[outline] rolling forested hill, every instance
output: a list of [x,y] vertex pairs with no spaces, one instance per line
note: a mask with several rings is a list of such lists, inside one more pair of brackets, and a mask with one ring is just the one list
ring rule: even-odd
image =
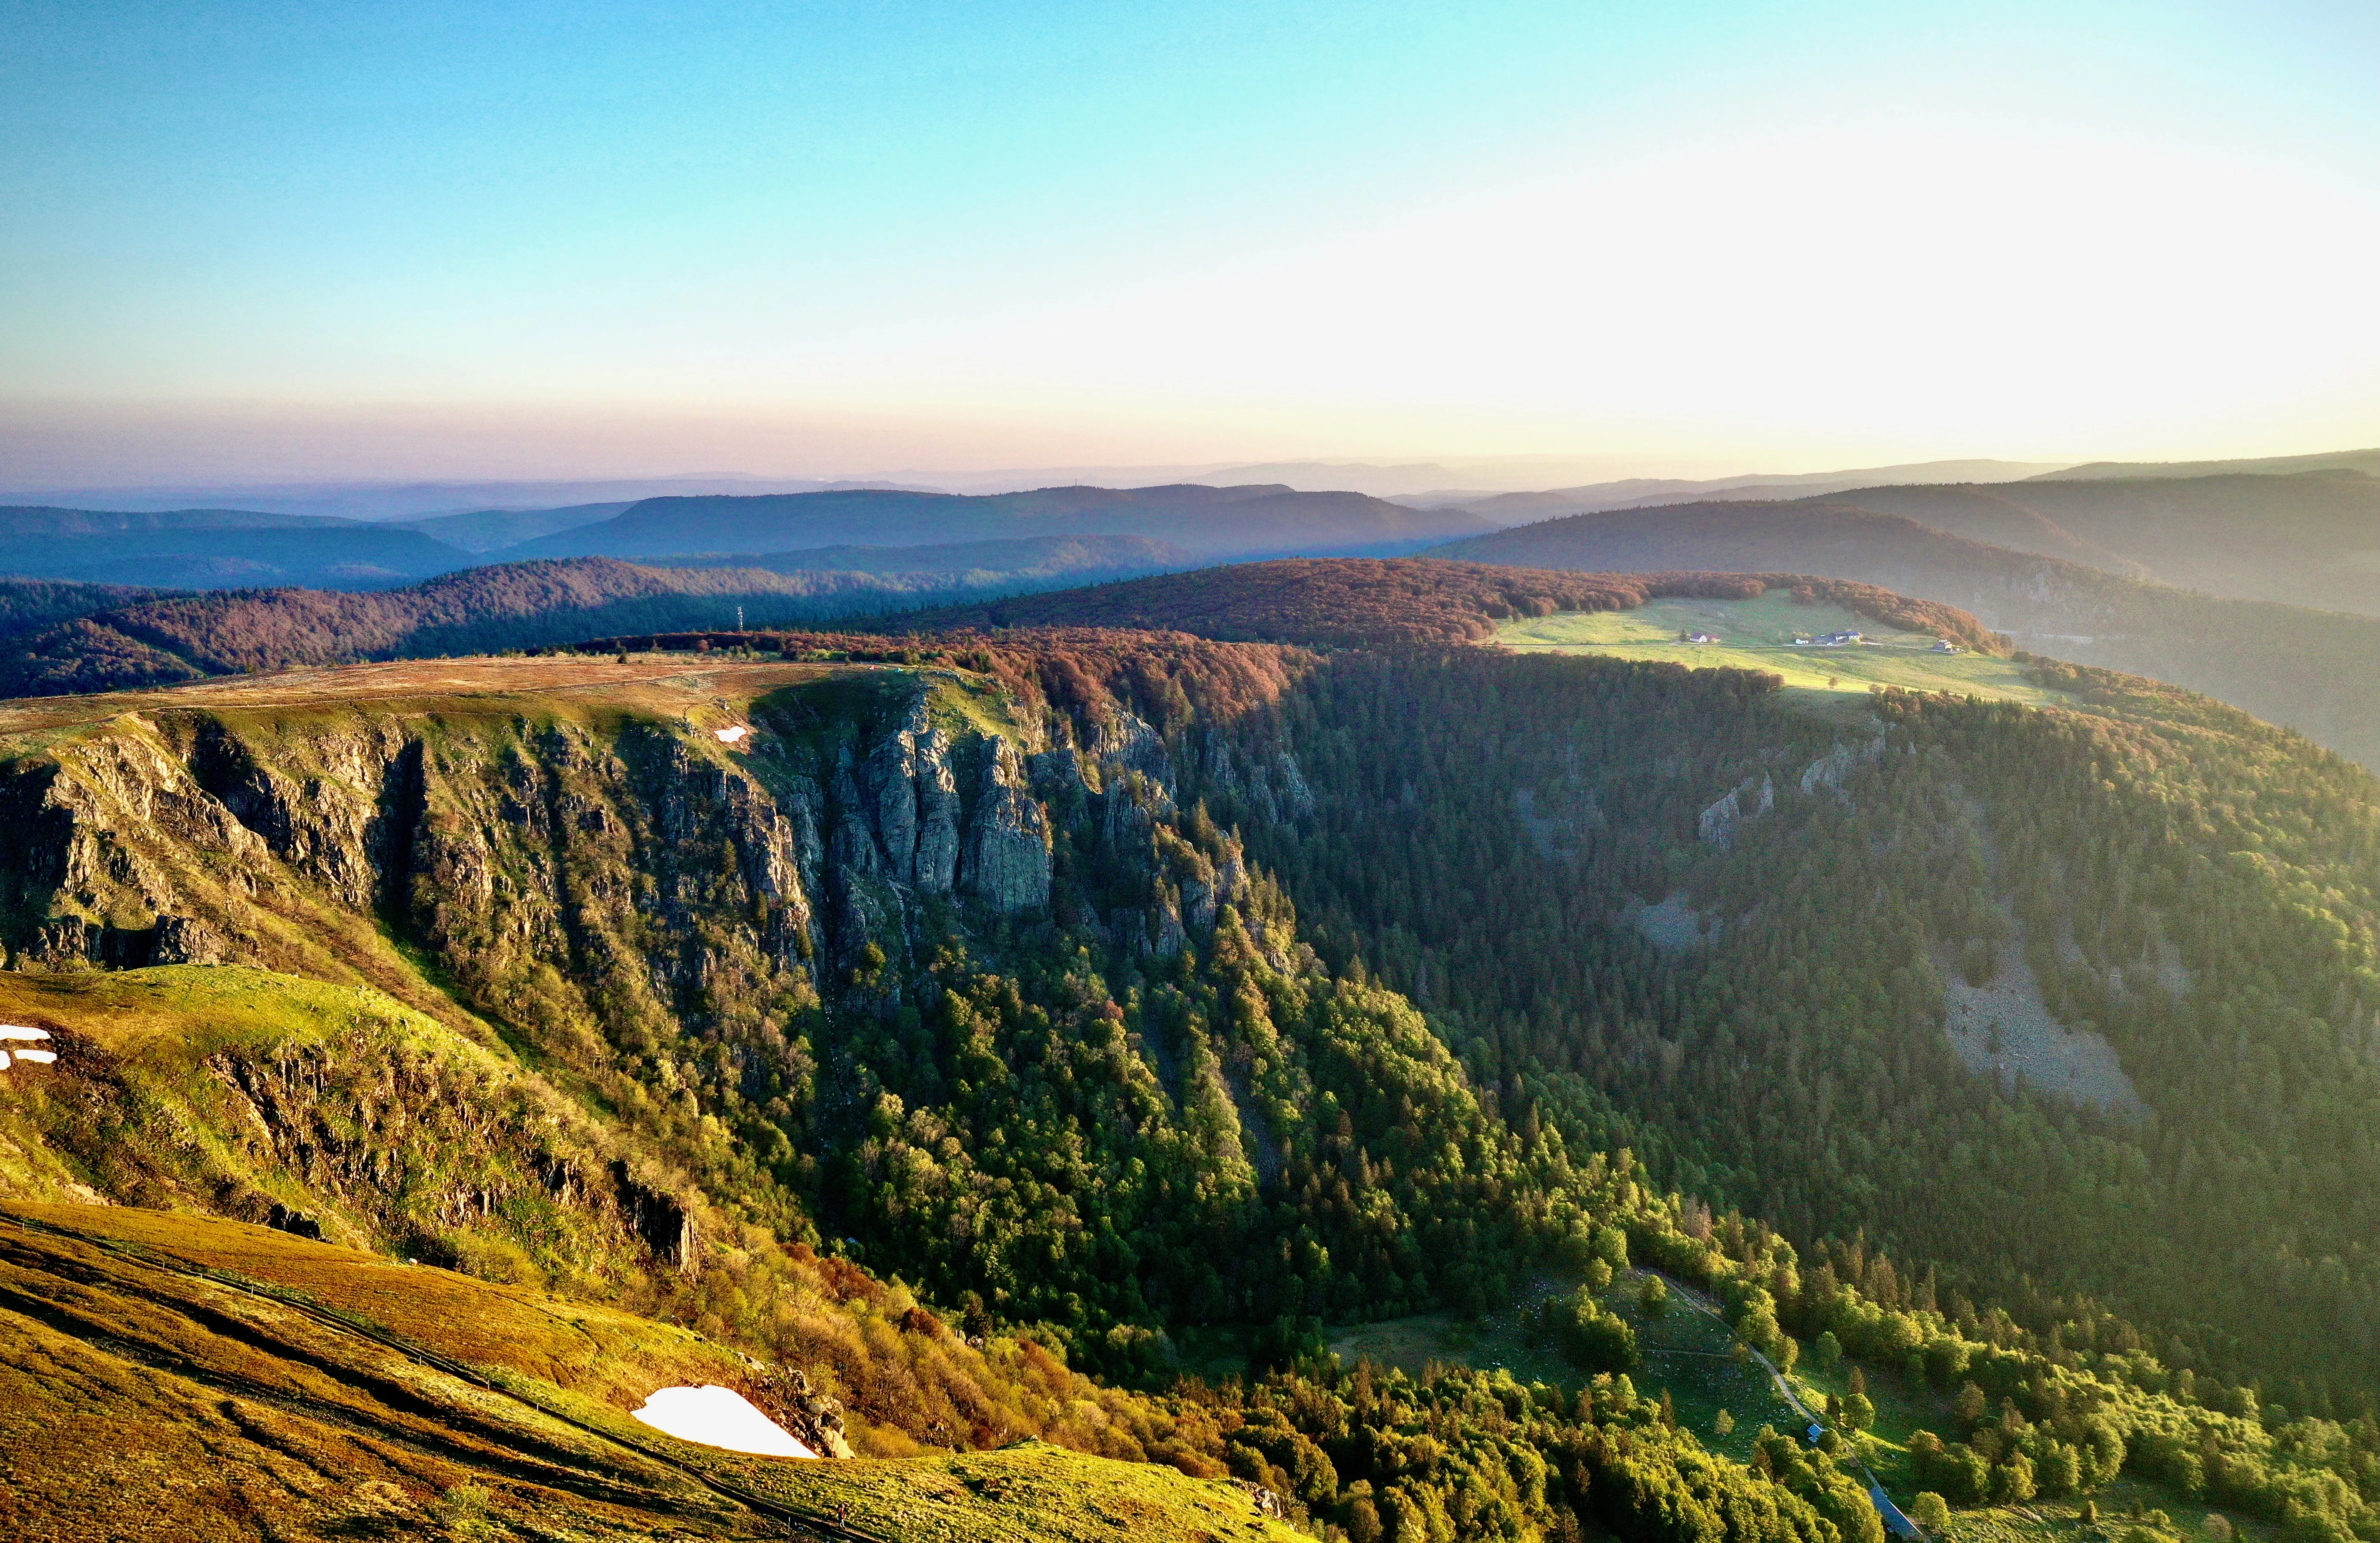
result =
[[2225,597],[2380,614],[2380,480],[2355,469],[2337,468],[2291,474],[2044,480],[1994,486],[1867,488],[1834,495],[1830,501],[1911,517],[1949,533]]
[[42,579],[0,579],[0,639],[41,632],[59,623],[154,600],[182,598],[174,591],[141,587],[88,584]]
[[1126,490],[1075,486],[989,495],[961,495],[894,490],[860,490],[743,497],[648,498],[612,519],[528,542],[504,554],[515,560],[597,554],[619,557],[770,551],[845,544],[904,545],[1058,536],[1135,536],[1168,541],[1204,561],[1301,553],[1388,553],[1490,529],[1490,523],[1463,511],[1420,511],[1352,492],[1298,492],[1280,484],[1221,488],[1185,484]]
[[470,557],[419,530],[330,517],[225,510],[125,513],[43,507],[0,507],[0,574],[103,584],[211,589],[292,584],[365,589],[413,582],[468,565]]
[[288,589],[176,596],[106,587],[0,580],[0,689],[14,695],[46,695],[152,686],[221,674],[360,660],[549,647],[606,634],[732,627],[739,617],[755,627],[845,618],[1165,566],[1182,556],[1178,549],[1135,538],[1046,539],[913,549],[915,567],[903,567],[886,549],[793,553],[659,568],[598,559],[488,565],[401,589],[376,592]]
[[1796,588],[1896,626],[1930,631],[1969,646],[1992,646],[1993,638],[1972,616],[1949,607],[1913,601],[1874,586],[1781,574],[1750,575],[1680,572],[1574,574],[1430,559],[1309,559],[1239,565],[919,613],[887,622],[887,629],[923,632],[959,628],[1104,627],[1183,631],[1218,639],[1353,646],[1482,640],[1507,617],[1632,609],[1666,595],[1758,595],[1765,587]]

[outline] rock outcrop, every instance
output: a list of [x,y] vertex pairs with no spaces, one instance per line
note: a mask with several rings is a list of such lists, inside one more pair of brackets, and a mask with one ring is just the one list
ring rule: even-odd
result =
[[1755,784],[1749,780],[1701,811],[1697,820],[1700,840],[1724,847],[1731,844],[1737,829],[1743,821],[1767,815],[1775,807],[1774,779],[1765,774]]
[[1803,774],[1799,785],[1804,795],[1813,795],[1823,790],[1841,796],[1847,777],[1859,767],[1880,759],[1886,747],[1885,739],[1879,735],[1853,746],[1836,745],[1828,754],[1812,762]]
[[1050,900],[1051,872],[1050,829],[1047,808],[1032,796],[1023,762],[1013,746],[1001,739],[985,760],[974,810],[966,833],[959,870],[960,889],[1004,915],[1043,907]]

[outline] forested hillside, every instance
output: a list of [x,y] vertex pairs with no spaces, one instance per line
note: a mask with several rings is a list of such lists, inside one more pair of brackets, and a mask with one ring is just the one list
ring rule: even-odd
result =
[[194,596],[0,580],[0,692],[27,697],[148,686],[210,676],[385,658],[430,657],[566,644],[606,634],[812,624],[1008,593],[1172,564],[1181,553],[1158,542],[1093,541],[983,543],[972,550],[926,549],[914,569],[846,548],[847,567],[831,568],[808,553],[759,554],[749,567],[733,563],[647,567],[604,559],[492,565],[399,589],[370,593],[317,589],[242,590]]
[[1668,596],[1756,596],[1768,588],[1793,589],[1895,626],[1934,633],[1971,647],[1993,647],[1996,641],[1972,617],[1950,607],[1912,601],[1874,586],[1781,573],[1751,574],[1654,571],[1577,574],[1430,559],[1307,560],[1232,565],[922,613],[888,620],[887,629],[925,633],[958,628],[1107,627],[1184,631],[1221,640],[1283,641],[1342,647],[1482,640],[1506,617],[1627,609]]
[[44,579],[0,578],[0,647],[6,647],[6,640],[42,632],[57,624],[151,601],[181,598],[177,592],[140,587],[79,583]]
[[[813,1377],[844,1403],[862,1451],[993,1446],[1019,1433],[1255,1482],[1349,1535],[1881,1543],[1880,1522],[1840,1451],[1764,1441],[1750,1466],[1710,1455],[1617,1366],[1557,1387],[1480,1371],[1416,1378],[1326,1365],[1324,1321],[1506,1303],[1537,1272],[1651,1264],[1718,1298],[1746,1343],[1785,1361],[1823,1335],[1909,1386],[2006,1402],[1944,1429],[1942,1492],[2087,1494],[2127,1464],[2326,1543],[2375,1525],[2374,1199],[2370,779],[2218,705],[2111,676],[2073,675],[2074,711],[2042,713],[1888,697],[1853,742],[1781,708],[1766,676],[1431,646],[1338,650],[1085,631],[911,639],[788,638],[782,662],[664,655],[398,663],[0,710],[0,924],[21,1014],[56,1032],[57,1066],[0,1087],[8,1194],[113,1198],[318,1228],[333,1240],[670,1317]],[[2146,1112],[2075,1105],[1969,1069],[1944,1031],[1951,982],[2023,959],[2046,1014],[2106,1039]],[[1177,1383],[1182,1335],[1230,1323],[1248,1333],[1256,1381]]]
[[[1336,964],[1357,957],[1439,1014],[1476,1066],[1571,1110],[1606,1142],[1636,1144],[1684,1186],[1776,1220],[1798,1239],[1865,1234],[1955,1271],[1969,1297],[2098,1299],[2156,1327],[2161,1355],[2241,1379],[2264,1366],[2343,1395],[2380,1367],[2373,1119],[2380,1111],[2370,883],[2380,790],[2366,774],[2231,712],[2189,726],[2103,677],[2092,683],[2123,718],[1883,698],[1872,743],[1846,746],[1765,706],[1751,676],[1455,651],[1430,658],[1341,657],[1290,707],[1288,737],[1318,800],[1311,822],[1247,821],[1255,853],[1283,878]],[[2057,1021],[2107,1037],[2151,1113],[2145,1118],[2029,1091],[2013,1099],[1962,1065],[1942,1028],[1947,982],[2022,954]],[[1686,948],[1634,922],[1634,909],[1668,901],[1701,923]],[[1700,816],[1732,787],[1739,800],[1718,831]],[[2210,1210],[2233,1219],[2218,1235],[2199,1225]]]

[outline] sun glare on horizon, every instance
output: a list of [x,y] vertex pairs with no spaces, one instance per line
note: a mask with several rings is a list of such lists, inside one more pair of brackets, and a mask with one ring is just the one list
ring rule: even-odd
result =
[[1643,469],[1813,467],[1977,455],[2028,458],[2281,454],[2371,440],[2380,420],[2380,118],[2367,69],[2380,30],[2361,8],[2005,7],[1953,18],[1846,3],[1793,9],[1493,6],[1456,18],[1318,4],[1253,17],[1159,10],[1130,19],[1027,8],[902,20],[833,9],[780,20],[718,10],[670,24],[620,6],[570,14],[431,6],[341,26],[322,16],[20,10],[0,75],[15,107],[0,191],[23,216],[0,232],[0,443],[19,483],[164,474],[196,455],[217,475],[728,469],[816,473],[1327,456],[1609,455]]

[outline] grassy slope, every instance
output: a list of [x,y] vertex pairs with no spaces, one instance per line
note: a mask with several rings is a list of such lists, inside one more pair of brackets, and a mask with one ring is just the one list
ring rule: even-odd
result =
[[[101,1189],[135,1193],[154,1205],[217,1201],[226,1184],[249,1186],[355,1238],[367,1231],[361,1220],[325,1209],[299,1175],[249,1142],[225,1087],[209,1070],[218,1056],[263,1063],[321,1049],[356,1056],[418,1057],[448,1063],[486,1088],[515,1082],[520,1074],[481,1045],[379,991],[246,967],[171,966],[137,970],[43,975],[0,971],[0,1019],[51,1028],[61,1036],[62,1065],[47,1068],[18,1065],[0,1077],[0,1195],[64,1198],[94,1197]],[[91,1075],[123,1091],[121,1122],[85,1135],[79,1094],[93,1084]]]
[[[1796,604],[1785,594],[1774,591],[1754,600],[1671,599],[1653,601],[1633,611],[1573,614],[1507,621],[1497,629],[1494,642],[1515,650],[1602,654],[1629,659],[1766,671],[1784,677],[1788,696],[1814,708],[1856,708],[1876,685],[1925,692],[1941,691],[2038,706],[2068,703],[2069,698],[2026,680],[2023,667],[2009,660],[1974,652],[1937,654],[1931,635],[1897,631],[1836,606]],[[1816,636],[1837,630],[1859,630],[1876,641],[1869,645],[1829,648],[1791,645],[1795,632]],[[1679,643],[1680,629],[1711,632],[1722,640],[1718,646]]]
[[212,1219],[90,1206],[0,1209],[0,1530],[13,1537],[222,1538],[783,1537],[804,1518],[818,1536],[946,1540],[1239,1537],[1285,1543],[1296,1534],[1258,1517],[1240,1489],[1150,1464],[1119,1464],[1032,1442],[987,1453],[817,1464],[744,1457],[674,1440],[636,1423],[625,1412],[655,1386],[746,1380],[741,1361],[681,1329]]
[[2380,766],[2380,697],[2364,687],[2360,662],[2380,652],[2380,618],[2218,596],[2123,577],[2096,568],[1949,535],[1911,518],[1830,500],[1815,503],[1699,504],[1558,518],[1434,549],[1431,557],[1590,573],[1699,569],[1752,574],[1799,572],[1856,580],[1963,610],[2026,650],[2081,664],[2167,681],[2216,698],[2271,723],[2290,727],[2368,766]]

